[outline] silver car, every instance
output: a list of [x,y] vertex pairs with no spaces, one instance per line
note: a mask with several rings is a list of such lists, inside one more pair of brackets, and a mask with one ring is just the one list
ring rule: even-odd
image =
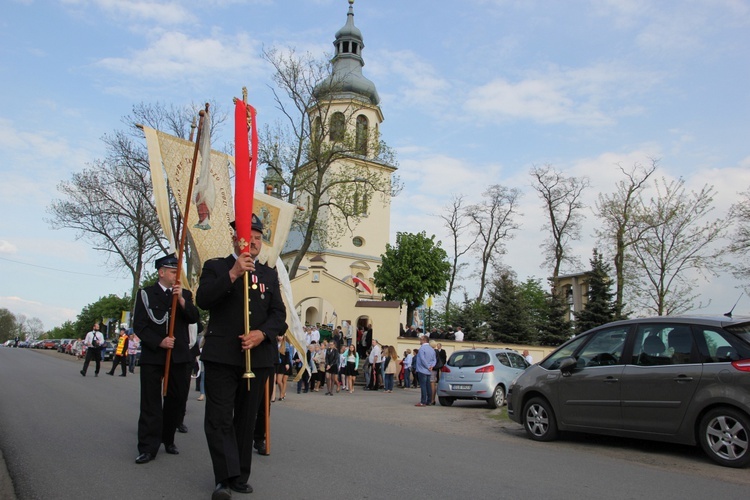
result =
[[548,441],[556,438],[559,431],[577,431],[695,445],[699,443],[711,459],[724,466],[743,467],[750,463],[750,318],[719,317],[660,317],[613,322],[578,335],[522,374],[510,386],[508,397],[508,413],[511,419],[523,425],[528,436],[536,441]]
[[437,391],[438,400],[442,406],[451,406],[456,399],[476,400],[484,400],[489,408],[502,407],[505,403],[507,389],[511,381],[529,366],[525,359],[521,355],[514,351],[506,349],[470,349],[457,351],[451,355],[446,364],[441,370]]

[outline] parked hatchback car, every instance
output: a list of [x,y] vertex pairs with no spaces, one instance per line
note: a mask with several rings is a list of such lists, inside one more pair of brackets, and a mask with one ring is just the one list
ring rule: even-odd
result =
[[440,378],[437,389],[438,400],[442,406],[451,406],[456,399],[484,400],[489,408],[496,408],[504,405],[508,388],[511,381],[525,369],[529,366],[523,357],[515,351],[504,349],[470,349],[457,351],[452,353],[446,364],[441,370]]
[[508,397],[508,413],[513,420],[523,425],[528,436],[533,440],[548,441],[556,438],[558,431],[579,431],[695,445],[699,443],[711,459],[724,466],[743,467],[750,463],[750,318],[708,317],[658,317],[610,323],[578,335],[522,374],[511,385]]

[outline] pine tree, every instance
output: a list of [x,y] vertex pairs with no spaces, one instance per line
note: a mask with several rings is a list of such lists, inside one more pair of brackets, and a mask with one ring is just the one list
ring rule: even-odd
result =
[[613,300],[614,294],[611,290],[612,283],[609,277],[610,266],[604,262],[601,255],[594,248],[592,260],[590,260],[591,270],[586,273],[588,286],[587,301],[582,311],[576,317],[576,329],[578,333],[583,332],[614,320],[615,316],[615,305]]
[[552,293],[547,294],[546,307],[546,321],[542,322],[539,334],[539,341],[540,345],[551,346],[556,346],[561,344],[570,338],[573,333],[570,322],[566,319],[567,305],[557,294]]
[[532,340],[533,335],[528,307],[520,288],[510,273],[504,272],[493,282],[489,295],[488,308],[489,312],[487,321],[495,341],[513,343],[527,343]]

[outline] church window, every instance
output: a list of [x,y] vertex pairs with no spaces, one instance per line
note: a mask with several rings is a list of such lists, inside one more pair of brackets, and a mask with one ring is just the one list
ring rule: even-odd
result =
[[356,153],[365,156],[367,155],[368,137],[368,125],[369,125],[367,117],[364,115],[358,115],[356,122]]
[[364,241],[361,237],[357,236],[352,239],[352,242],[355,247],[362,247],[364,243]]
[[345,125],[345,118],[343,113],[339,112],[334,112],[331,118],[330,125],[330,140],[335,142],[339,142],[344,139]]
[[322,121],[320,117],[318,117],[320,116],[316,117],[313,123],[312,138],[312,140],[317,142],[321,139]]

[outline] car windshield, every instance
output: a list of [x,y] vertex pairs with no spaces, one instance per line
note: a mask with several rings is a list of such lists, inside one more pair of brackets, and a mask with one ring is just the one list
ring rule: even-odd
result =
[[448,362],[448,365],[458,367],[476,367],[488,364],[490,359],[488,353],[479,351],[465,351],[463,352],[457,352],[452,354]]

